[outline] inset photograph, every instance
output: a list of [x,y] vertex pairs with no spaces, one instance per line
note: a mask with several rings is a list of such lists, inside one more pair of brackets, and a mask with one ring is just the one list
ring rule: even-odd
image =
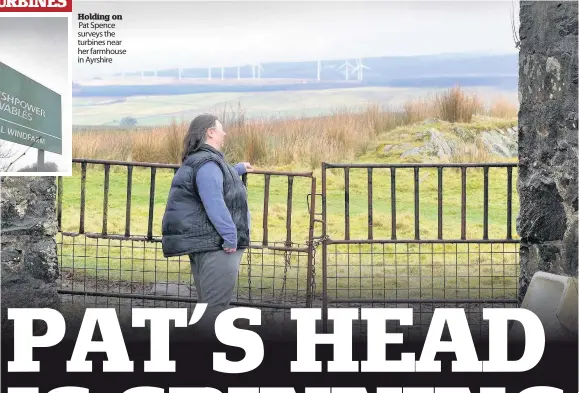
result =
[[63,17],[3,17],[0,26],[0,114],[0,176],[52,175],[71,175],[72,146],[71,141],[71,87],[69,71],[69,18]]

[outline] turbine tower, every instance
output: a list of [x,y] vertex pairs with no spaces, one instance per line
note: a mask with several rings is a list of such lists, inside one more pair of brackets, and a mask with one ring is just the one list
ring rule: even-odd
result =
[[317,80],[320,81],[321,79],[321,60],[318,60],[317,63]]
[[360,58],[356,59],[357,64],[355,68],[351,71],[354,72],[352,73],[357,72],[357,79],[360,81],[362,81],[363,77],[363,69],[371,70],[370,69],[370,68],[364,65],[363,66],[362,60],[363,59]]
[[256,79],[256,72],[257,74],[257,79],[260,79],[261,75],[261,71],[263,71],[263,67],[258,63],[254,63],[256,64],[250,64],[249,66],[251,67],[252,71],[252,79]]
[[240,66],[238,66],[237,69],[237,78],[239,81],[240,77]]
[[225,79],[224,78],[224,67],[221,67],[221,80]]
[[208,79],[210,80],[212,79],[211,72],[211,67],[208,67]]
[[345,68],[344,72],[346,80],[349,80],[350,69],[355,67],[348,61],[350,60],[346,60],[345,63],[340,66],[339,69],[341,69]]
[[261,71],[263,71],[263,66],[262,68],[261,64],[257,63],[252,66],[253,70],[253,77],[255,80],[255,70],[257,70],[257,79],[260,79],[261,75]]

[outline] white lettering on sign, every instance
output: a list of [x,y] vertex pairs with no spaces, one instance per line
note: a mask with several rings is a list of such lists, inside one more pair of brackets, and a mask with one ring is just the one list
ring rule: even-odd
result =
[[2,91],[0,91],[0,112],[7,112],[19,117],[27,120],[32,122],[32,113],[45,118],[46,114],[45,110],[39,107],[22,100],[19,98]]
[[22,131],[12,128],[8,127],[0,126],[0,134],[6,134],[28,141],[36,141],[36,144],[46,144],[46,140],[45,139],[41,137],[37,137],[27,132]]

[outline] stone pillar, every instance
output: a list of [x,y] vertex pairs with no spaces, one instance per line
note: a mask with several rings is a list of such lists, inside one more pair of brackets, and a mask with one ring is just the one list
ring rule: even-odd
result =
[[55,237],[57,231],[56,208],[56,183],[54,177],[3,177],[0,184],[1,204],[0,238],[1,242],[1,292],[2,326],[3,332],[8,332],[12,329],[3,329],[10,326],[7,317],[7,308],[42,307],[60,309],[60,300],[55,283],[59,273]]
[[577,236],[578,214],[577,183],[578,145],[578,70],[577,66],[578,26],[578,3],[573,1],[521,1],[520,8],[519,102],[520,102],[518,143],[519,147],[519,166],[518,189],[520,200],[520,212],[517,221],[517,229],[521,239],[521,254],[520,301],[524,297],[532,275],[538,271],[576,277],[578,272]]

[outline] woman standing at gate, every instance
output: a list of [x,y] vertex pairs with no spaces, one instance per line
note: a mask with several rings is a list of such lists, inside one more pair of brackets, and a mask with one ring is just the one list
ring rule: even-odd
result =
[[207,309],[199,324],[212,332],[215,320],[218,314],[229,307],[234,291],[241,259],[244,251],[250,244],[250,219],[246,188],[239,176],[254,170],[249,163],[240,163],[234,166],[227,164],[221,151],[223,147],[226,134],[221,123],[217,117],[210,114],[203,114],[196,117],[191,123],[185,139],[181,166],[175,174],[172,182],[162,223],[162,244],[164,256],[169,257],[184,255],[189,256],[199,303],[207,303]]

